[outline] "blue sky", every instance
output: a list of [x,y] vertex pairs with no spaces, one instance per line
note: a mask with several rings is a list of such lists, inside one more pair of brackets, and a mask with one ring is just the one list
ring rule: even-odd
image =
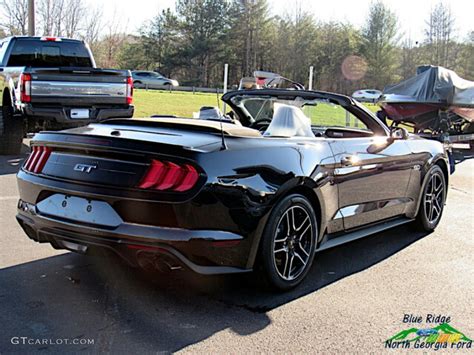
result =
[[[357,26],[363,26],[371,0],[269,0],[272,11],[275,15],[281,15],[287,13],[292,14],[297,6],[314,14],[315,18],[324,21],[332,20],[349,22]],[[142,22],[150,19],[163,8],[174,7],[175,0],[102,0],[98,1],[86,0],[93,6],[102,6],[105,19],[110,19],[115,11],[120,22],[129,29],[124,32],[135,32]],[[385,0],[386,4],[397,14],[401,29],[405,36],[410,36],[414,41],[423,39],[423,30],[431,8],[435,6],[438,0]],[[445,4],[449,5],[455,18],[458,37],[465,37],[469,31],[474,30],[474,0],[446,0]]]

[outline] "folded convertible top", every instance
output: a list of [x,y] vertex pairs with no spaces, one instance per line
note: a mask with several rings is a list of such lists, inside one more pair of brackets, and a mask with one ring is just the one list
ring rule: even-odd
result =
[[390,102],[400,102],[433,103],[460,106],[474,106],[474,82],[460,78],[454,71],[438,66],[420,66],[417,71],[417,75],[398,84],[384,89],[381,101]]

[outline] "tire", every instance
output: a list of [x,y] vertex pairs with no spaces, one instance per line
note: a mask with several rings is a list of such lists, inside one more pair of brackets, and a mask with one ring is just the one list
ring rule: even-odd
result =
[[10,105],[6,105],[1,107],[0,112],[0,155],[17,155],[21,153],[22,142],[24,134],[23,129],[23,120],[17,117],[13,117],[13,109]]
[[133,83],[133,87],[136,88],[141,88],[142,84],[140,81],[134,81]]
[[414,225],[418,231],[432,232],[436,228],[440,221],[443,213],[446,196],[446,181],[442,170],[438,165],[434,165],[428,172],[426,176],[427,181],[423,189],[418,213]]
[[281,290],[287,290],[296,286],[305,278],[313,263],[318,232],[318,224],[314,210],[310,203],[303,195],[293,194],[284,198],[274,207],[268,220],[263,234],[259,252],[261,263],[261,274],[271,287]]

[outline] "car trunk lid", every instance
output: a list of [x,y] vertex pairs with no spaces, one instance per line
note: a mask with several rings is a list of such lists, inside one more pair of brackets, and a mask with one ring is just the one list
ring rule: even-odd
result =
[[221,137],[219,131],[205,126],[192,129],[184,124],[178,125],[165,124],[131,120],[114,120],[103,124],[91,124],[87,126],[59,132],[42,132],[34,137],[31,143],[33,151],[23,167],[24,171],[44,177],[82,185],[89,185],[136,190],[144,190],[171,195],[183,193],[190,193],[203,184],[206,175],[198,163],[198,155],[221,150]]

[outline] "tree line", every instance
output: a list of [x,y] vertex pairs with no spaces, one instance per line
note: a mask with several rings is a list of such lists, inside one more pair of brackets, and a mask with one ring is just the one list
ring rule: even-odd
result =
[[[215,87],[222,85],[223,63],[229,63],[229,82],[236,85],[242,76],[250,76],[256,69],[272,71],[307,85],[309,66],[314,68],[313,88],[348,93],[362,87],[379,89],[414,75],[418,65],[426,64],[441,65],[454,70],[463,78],[474,80],[474,30],[467,34],[457,34],[455,19],[446,3],[440,2],[426,14],[423,25],[425,29],[423,38],[416,42],[405,35],[395,13],[381,0],[372,2],[362,29],[345,22],[322,22],[312,14],[297,8],[292,15],[272,16],[267,0],[177,0],[175,9],[166,9],[141,26],[137,35],[127,34],[114,18],[105,24],[101,23],[100,9],[87,9],[83,0],[39,0],[37,7],[37,32],[46,35],[57,35],[82,38],[89,42],[99,66],[154,70],[177,79],[184,85]],[[2,27],[5,34],[26,34],[26,0],[2,0],[0,4],[4,11]]]

